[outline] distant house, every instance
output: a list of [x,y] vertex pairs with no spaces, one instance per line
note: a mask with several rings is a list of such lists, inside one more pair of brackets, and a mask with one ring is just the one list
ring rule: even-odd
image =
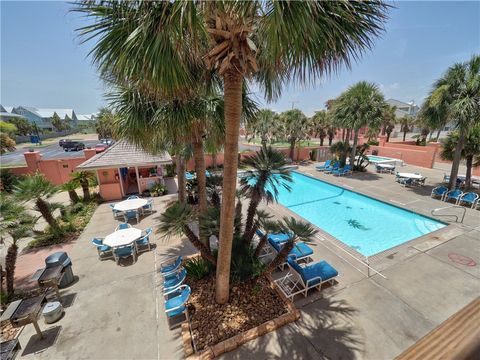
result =
[[14,119],[21,118],[25,119],[25,117],[21,115],[13,113],[12,114],[13,107],[7,106],[2,106],[0,103],[0,119],[1,121],[5,121],[7,122]]
[[92,126],[95,125],[96,121],[96,118],[97,114],[93,113],[91,114],[81,114],[77,115],[77,123],[79,128],[87,128]]
[[[389,99],[385,101],[391,106],[395,106],[396,108],[395,115],[397,119],[407,116],[416,117],[420,109],[418,105],[417,106],[413,100],[407,103],[399,100],[393,99]],[[400,124],[396,124],[393,133],[393,137],[395,137],[396,133],[400,133],[402,129]],[[421,130],[414,127],[413,132],[418,132]]]
[[55,113],[59,116],[62,121],[68,121],[71,128],[77,128],[78,124],[78,120],[76,115],[73,109],[56,109],[40,108],[21,106],[13,108],[12,113],[16,114],[21,115],[31,122],[37,125],[41,129],[50,130],[54,130],[52,123],[52,118]]

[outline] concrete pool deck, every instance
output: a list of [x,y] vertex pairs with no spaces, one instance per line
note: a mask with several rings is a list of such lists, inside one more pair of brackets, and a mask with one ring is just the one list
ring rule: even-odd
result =
[[[339,270],[340,276],[337,284],[320,292],[312,291],[307,298],[296,297],[296,303],[302,314],[300,320],[248,343],[233,352],[223,355],[223,359],[268,359],[277,358],[300,359],[392,359],[480,294],[480,211],[468,210],[464,225],[452,224],[440,238],[413,242],[375,265],[382,275],[365,276],[358,263],[327,242],[319,241],[313,244],[315,260],[325,259]],[[189,254],[194,251],[185,239],[177,238],[165,239],[155,236],[156,249],[140,255],[136,263],[118,267],[112,260],[99,261],[95,250],[90,242],[93,236],[104,236],[113,231],[118,222],[114,220],[107,204],[101,204],[85,230],[69,251],[78,281],[61,292],[68,306],[64,317],[52,326],[40,322],[41,329],[47,331],[47,339],[41,343],[36,340],[32,325],[26,326],[20,336],[21,349],[18,359],[183,359],[182,337],[179,330],[168,331],[156,270],[159,261],[166,255]],[[419,171],[428,177],[426,188],[405,188],[396,183],[393,175],[368,173],[355,175],[350,178],[340,178],[316,173],[313,166],[300,167],[300,171],[324,178],[330,182],[351,186],[355,190],[386,201],[395,200],[404,203],[406,207],[424,214],[445,203],[429,198],[431,186],[443,178],[443,170],[405,167],[406,172]],[[169,197],[155,198],[156,214],[143,218],[137,227],[141,229],[158,224],[156,218],[164,209]],[[477,265],[469,266],[450,260],[451,253],[467,256]],[[269,209],[277,216],[291,215],[282,206],[274,206]]]

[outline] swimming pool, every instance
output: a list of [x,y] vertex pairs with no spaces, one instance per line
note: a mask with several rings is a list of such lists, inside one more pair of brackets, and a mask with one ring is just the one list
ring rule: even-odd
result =
[[291,192],[279,187],[279,203],[365,256],[371,256],[416,238],[445,227],[446,224],[433,219],[383,202],[296,172],[292,172],[293,183],[291,185]]
[[374,155],[367,155],[368,161],[374,164],[385,164],[396,165],[400,166],[403,165],[403,161],[398,159],[393,158],[385,157]]

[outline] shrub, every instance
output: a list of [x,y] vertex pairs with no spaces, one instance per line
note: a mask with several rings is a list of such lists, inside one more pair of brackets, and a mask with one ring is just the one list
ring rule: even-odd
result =
[[159,184],[154,184],[150,189],[149,191],[152,196],[160,196],[166,194],[167,190],[165,185]]
[[8,169],[0,169],[0,185],[1,183],[0,189],[8,193],[10,193],[13,191],[14,187],[22,178],[23,177],[15,175]]
[[185,261],[184,265],[183,265],[187,272],[188,276],[195,280],[199,280],[204,278],[210,274],[212,268],[209,262],[200,257],[196,257],[198,258],[193,258]]
[[369,140],[367,143],[368,145],[373,146],[377,146],[379,145],[379,141],[377,140]]

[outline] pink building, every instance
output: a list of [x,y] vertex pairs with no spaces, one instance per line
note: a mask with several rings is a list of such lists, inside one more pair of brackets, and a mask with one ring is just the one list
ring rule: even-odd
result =
[[106,200],[116,200],[132,194],[140,194],[152,187],[155,184],[164,184],[167,188],[169,193],[177,192],[175,179],[167,177],[165,165],[172,165],[172,160],[170,156],[167,152],[161,152],[155,155],[149,153],[134,145],[123,140],[116,143],[103,152],[96,155],[79,164],[76,168],[77,171],[93,171],[96,173],[102,198]]

